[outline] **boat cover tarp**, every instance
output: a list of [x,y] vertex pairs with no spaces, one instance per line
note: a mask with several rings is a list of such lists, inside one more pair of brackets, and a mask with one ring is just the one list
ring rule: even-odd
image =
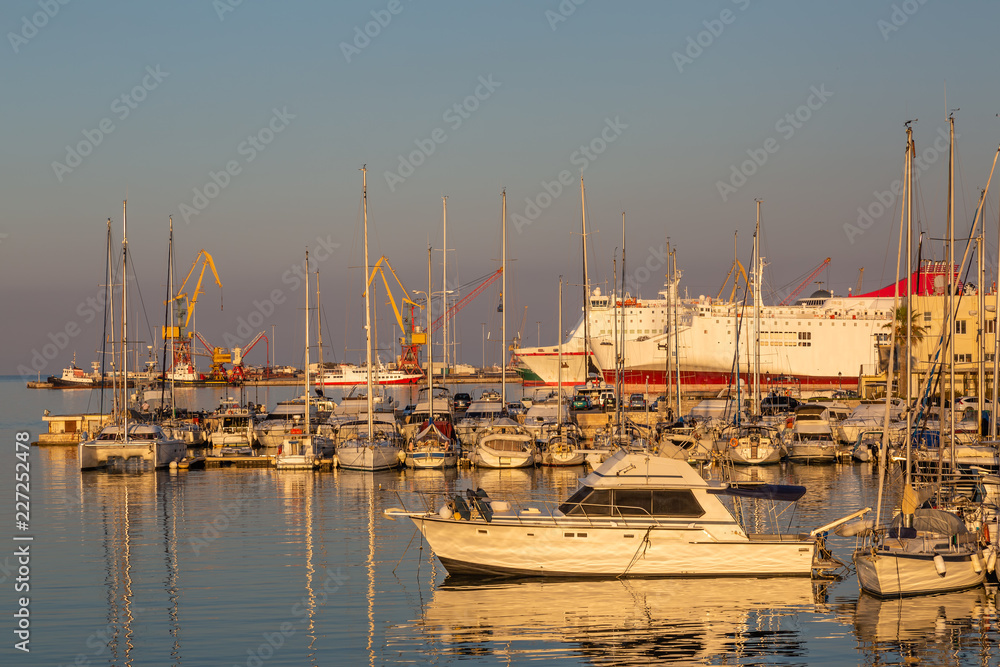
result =
[[[942,510],[932,509],[919,509],[914,512],[913,528],[918,531],[929,532],[950,536],[966,534],[968,530],[963,520],[953,514]],[[891,524],[891,528],[899,528],[902,524],[903,514],[895,516]]]
[[718,495],[727,495],[741,497],[793,502],[802,497],[806,492],[806,487],[796,485],[750,484],[731,483],[728,487],[721,489],[710,489],[710,493]]

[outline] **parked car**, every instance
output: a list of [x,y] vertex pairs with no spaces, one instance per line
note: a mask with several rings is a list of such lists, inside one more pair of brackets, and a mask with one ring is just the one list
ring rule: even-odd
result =
[[600,406],[605,410],[612,410],[616,409],[616,404],[615,395],[609,392],[601,395],[600,400]]
[[644,395],[636,393],[631,395],[629,399],[628,406],[630,410],[646,410],[646,400]]
[[461,392],[455,394],[453,398],[453,409],[456,411],[463,411],[467,409],[471,403],[472,398],[470,394]]
[[761,400],[761,414],[765,416],[775,415],[788,412],[793,412],[799,406],[800,402],[793,397],[779,394],[770,394]]
[[512,419],[518,415],[525,414],[526,410],[523,404],[519,402],[511,402],[507,403],[507,412]]
[[571,410],[587,410],[592,407],[590,399],[586,396],[582,395],[578,395],[573,398],[571,405]]

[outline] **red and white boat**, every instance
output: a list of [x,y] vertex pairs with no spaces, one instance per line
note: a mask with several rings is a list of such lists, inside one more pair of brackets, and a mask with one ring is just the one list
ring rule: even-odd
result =
[[[706,296],[691,299],[681,298],[675,283],[668,283],[655,299],[613,298],[595,288],[589,300],[589,355],[586,351],[583,318],[563,345],[563,383],[582,384],[588,380],[588,356],[608,382],[614,383],[615,334],[621,339],[624,330],[626,364],[623,379],[626,385],[664,385],[667,377],[667,354],[676,355],[669,365],[680,368],[685,386],[722,385],[731,382],[738,341],[740,375],[746,380],[752,354],[751,309],[740,303],[716,300]],[[760,372],[763,380],[780,378],[803,387],[854,387],[859,374],[875,374],[879,364],[879,347],[888,340],[887,326],[892,319],[894,284],[871,293],[839,297],[821,289],[791,305],[762,306],[760,318]],[[557,381],[559,346],[520,348],[516,353],[525,370],[520,372],[526,384],[555,385]],[[913,275],[915,296],[938,296],[947,271],[942,262],[925,262]],[[669,327],[676,316],[676,340]],[[901,280],[901,292],[905,292],[905,279]]]
[[[349,364],[340,364],[333,368],[326,368],[317,374],[315,383],[316,387],[359,385],[368,384],[368,371],[366,367]],[[424,379],[423,374],[410,372],[378,366],[372,369],[372,384],[385,385],[416,384]]]

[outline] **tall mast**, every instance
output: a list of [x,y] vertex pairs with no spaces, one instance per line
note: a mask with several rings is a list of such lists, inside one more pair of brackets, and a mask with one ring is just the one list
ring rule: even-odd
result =
[[501,400],[502,404],[501,408],[501,412],[506,412],[506,367],[507,351],[506,347],[507,343],[506,332],[506,312],[505,301],[507,292],[506,287],[506,194],[505,187],[502,192],[502,286],[501,291],[502,329],[501,377],[502,383]]
[[618,388],[618,393],[616,403],[617,420],[620,426],[621,420],[622,404],[622,395],[624,392],[624,373],[626,353],[625,340],[626,342],[626,317],[625,302],[626,286],[625,282],[626,268],[626,248],[625,213],[623,210],[622,215],[622,256],[621,279],[621,329],[619,333],[621,340],[621,348],[616,371],[616,384]]
[[107,219],[106,260],[105,307],[102,337],[101,366],[102,389],[100,393],[100,412],[103,419],[104,390],[103,390],[104,382],[107,376],[105,372],[105,365],[108,355],[106,347],[107,343],[108,313],[109,307],[111,311],[111,349],[110,353],[112,386],[113,390],[112,421],[116,418],[115,402],[116,398],[115,367],[113,299],[113,283],[112,279],[113,273],[113,252],[112,247],[111,218]]
[[760,339],[759,322],[761,306],[761,290],[762,268],[759,254],[760,210],[762,199],[756,199],[756,222],[753,246],[754,295],[754,343],[752,365],[753,363],[753,408],[755,416],[760,414],[760,380],[759,375],[760,353]]
[[[324,363],[322,333],[321,300],[320,282],[319,273],[319,269],[317,266],[316,275],[317,305],[317,319],[319,362],[318,379],[319,377],[320,393],[325,386],[324,381]],[[308,394],[311,386],[307,384],[306,393]],[[308,310],[307,312],[307,327],[308,325]]]
[[676,248],[669,250],[669,256],[672,260],[672,275],[673,285],[672,308],[673,329],[674,341],[674,353],[676,360],[674,363],[674,369],[676,376],[676,417],[678,418],[682,415],[681,408],[681,379],[679,349],[679,331],[678,326],[677,303],[679,296],[679,275],[676,266]]
[[434,425],[433,376],[433,341],[431,329],[432,279],[432,248],[429,244],[428,249],[428,272],[427,305],[426,311],[427,319],[427,333],[428,339],[427,343],[428,355],[427,381],[429,408],[429,425]]
[[674,284],[671,278],[670,267],[670,260],[671,254],[669,237],[667,237],[667,271],[668,283],[667,296],[668,300],[667,309],[667,337],[663,345],[666,357],[665,368],[666,375],[665,384],[666,405],[669,407],[673,401],[671,384],[672,368],[672,355],[671,336],[676,336],[673,319]]
[[127,360],[128,356],[127,339],[127,266],[128,262],[127,245],[127,198],[123,203],[123,270],[122,274],[123,284],[122,301],[123,305],[122,322],[122,398],[120,404],[122,410],[124,427],[123,439],[128,442],[128,413],[127,394],[128,381]]
[[[947,300],[948,308],[948,354],[946,358],[949,365],[949,429],[951,461],[955,462],[955,450],[954,435],[955,431],[954,414],[955,387],[954,360],[955,315],[954,310],[955,271],[954,262],[954,113],[950,113],[949,117],[950,135],[949,153],[947,242],[948,246],[946,254],[948,265],[948,296]],[[939,494],[942,470],[939,461]]]
[[[447,196],[442,196],[443,210],[443,275],[442,298],[442,312],[446,314],[448,310],[447,293],[447,254],[448,250],[447,245]],[[446,316],[443,323],[443,361],[446,374],[449,367],[449,352],[448,348],[449,340],[449,336],[448,317]],[[428,301],[431,302],[430,291],[428,294]]]
[[[583,303],[584,323],[584,364],[585,380],[589,377],[590,365],[590,346],[589,325],[590,297],[587,246],[586,205],[584,180],[581,174],[580,184],[581,192],[582,232]],[[562,333],[561,328],[559,334],[560,350],[562,343]]]
[[309,366],[310,362],[309,345],[310,343],[308,322],[310,305],[309,298],[309,283],[308,279],[309,271],[309,257],[308,250],[306,250],[305,257],[305,347],[304,355],[305,395],[305,408],[304,425],[306,438],[310,437],[310,377]]
[[[906,442],[910,443],[912,427],[912,413],[910,402],[913,398],[912,383],[912,356],[911,352],[912,326],[912,218],[913,195],[912,160],[914,152],[914,144],[909,120],[906,124],[907,140],[907,148],[905,166],[905,173],[907,198],[906,247],[906,270],[907,274],[906,295],[906,352],[905,367],[907,372],[906,383],[906,397],[907,401],[906,418]],[[906,467],[905,480],[907,487],[910,483],[911,467],[910,457],[912,449],[908,446],[906,452]],[[887,384],[887,393],[889,388]]]
[[559,286],[558,330],[558,338],[559,342],[558,353],[557,394],[558,401],[557,410],[557,431],[561,433],[563,396],[562,389],[562,331],[563,327],[562,320],[562,294],[563,282],[562,275],[560,275]]
[[[994,283],[998,289],[994,289],[994,342],[993,371],[992,375],[993,381],[991,396],[990,440],[995,440],[997,436],[998,384],[998,377],[1000,377],[1000,308],[995,307],[1000,305],[1000,252],[998,252],[997,263],[996,282]],[[1000,244],[1000,219],[998,219],[998,244]]]
[[368,281],[369,269],[368,246],[367,205],[366,164],[360,169],[363,173],[363,210],[364,232],[364,279],[366,350],[367,386],[367,412],[368,434],[369,444],[373,439],[373,387],[372,364],[371,324],[370,299]]

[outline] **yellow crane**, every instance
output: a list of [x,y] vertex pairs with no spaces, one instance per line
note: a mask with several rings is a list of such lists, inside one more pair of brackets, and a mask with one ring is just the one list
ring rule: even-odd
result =
[[[199,296],[204,293],[202,289],[202,282],[207,268],[211,268],[216,283],[220,289],[220,311],[223,307],[221,291],[223,287],[216,268],[214,260],[209,252],[202,248],[197,255],[177,294],[164,304],[178,303],[173,324],[163,327],[163,341],[173,341],[173,367],[192,363],[192,339],[195,333],[186,331],[192,319]],[[205,346],[212,351],[214,373],[221,368],[221,364],[229,362],[231,358],[227,350]],[[198,279],[193,291],[189,296],[185,289],[200,261],[202,264]]]
[[[418,372],[422,372],[419,361],[419,348],[426,343],[426,333],[419,329],[414,322],[414,308],[422,307],[410,298],[408,292],[400,280],[386,257],[382,255],[373,267],[366,283],[366,290],[371,288],[377,273],[381,275],[384,285],[398,325],[402,333],[400,338],[401,354],[397,364],[400,369]],[[398,306],[395,300],[384,268],[388,268],[402,294]],[[409,323],[399,308],[409,306]]]
[[725,279],[723,284],[718,293],[716,299],[720,299],[731,276],[733,280],[732,290],[729,297],[729,301],[733,300],[738,290],[740,274],[742,276],[744,286],[748,286],[748,278],[745,268],[739,260],[735,259]]

